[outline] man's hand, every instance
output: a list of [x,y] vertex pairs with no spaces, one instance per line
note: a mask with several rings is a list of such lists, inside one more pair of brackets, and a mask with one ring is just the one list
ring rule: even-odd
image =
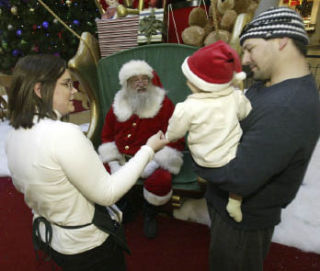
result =
[[158,131],[157,133],[150,137],[147,141],[146,145],[147,145],[153,149],[154,151],[155,152],[159,150],[165,146],[165,145],[169,143],[169,142],[165,137],[165,136],[162,131]]

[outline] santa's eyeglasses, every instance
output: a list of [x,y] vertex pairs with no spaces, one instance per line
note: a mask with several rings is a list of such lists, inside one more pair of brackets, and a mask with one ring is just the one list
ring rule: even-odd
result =
[[129,84],[132,84],[136,86],[140,84],[141,83],[145,85],[146,85],[150,82],[150,78],[147,76],[133,76],[135,77],[131,77],[128,81]]

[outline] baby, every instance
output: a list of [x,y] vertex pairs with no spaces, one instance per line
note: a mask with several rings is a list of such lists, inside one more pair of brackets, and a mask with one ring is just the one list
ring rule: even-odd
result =
[[[238,54],[229,45],[222,41],[217,42],[197,50],[194,54],[186,58],[182,65],[182,71],[187,79],[187,84],[193,94],[189,95],[185,101],[177,104],[168,126],[166,136],[169,141],[174,141],[182,137],[188,132],[187,140],[189,149],[194,160],[199,165],[205,167],[222,167],[235,157],[239,141],[242,135],[242,130],[240,126],[239,121],[245,118],[251,110],[251,104],[242,91],[234,88],[232,84],[245,79],[246,75],[241,69],[241,63]],[[241,207],[242,197],[236,194],[230,193],[228,203],[226,208],[229,214],[235,221],[242,222],[242,216]]]

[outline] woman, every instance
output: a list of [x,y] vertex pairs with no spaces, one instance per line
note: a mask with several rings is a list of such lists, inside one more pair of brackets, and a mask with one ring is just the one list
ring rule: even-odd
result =
[[[60,121],[62,117],[74,110],[73,95],[76,91],[69,72],[66,67],[65,61],[58,57],[49,55],[34,55],[21,58],[14,69],[12,82],[9,94],[9,101],[10,123],[14,128],[7,138],[6,149],[8,164],[15,187],[24,194],[26,204],[32,209],[34,216],[34,231],[38,231],[42,241],[41,245],[50,243],[49,251],[54,261],[65,270],[126,270],[123,252],[114,236],[99,228],[95,222],[96,213],[95,204],[106,206],[112,205],[117,201],[133,186],[148,162],[153,158],[154,152],[161,148],[167,143],[161,132],[149,138],[147,142],[131,160],[120,170],[112,175],[108,174],[89,140],[84,136],[79,127],[73,124]],[[116,210],[113,214],[122,216]]]

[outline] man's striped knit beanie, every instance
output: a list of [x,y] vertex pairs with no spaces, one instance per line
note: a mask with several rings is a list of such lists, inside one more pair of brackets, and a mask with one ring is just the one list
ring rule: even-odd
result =
[[260,14],[245,26],[240,36],[240,45],[242,45],[246,39],[255,38],[271,39],[273,38],[288,37],[293,39],[302,41],[306,45],[310,42],[307,34],[305,30],[303,21],[300,15],[295,11],[289,8],[283,7],[279,7],[277,8],[271,8],[265,11]]

